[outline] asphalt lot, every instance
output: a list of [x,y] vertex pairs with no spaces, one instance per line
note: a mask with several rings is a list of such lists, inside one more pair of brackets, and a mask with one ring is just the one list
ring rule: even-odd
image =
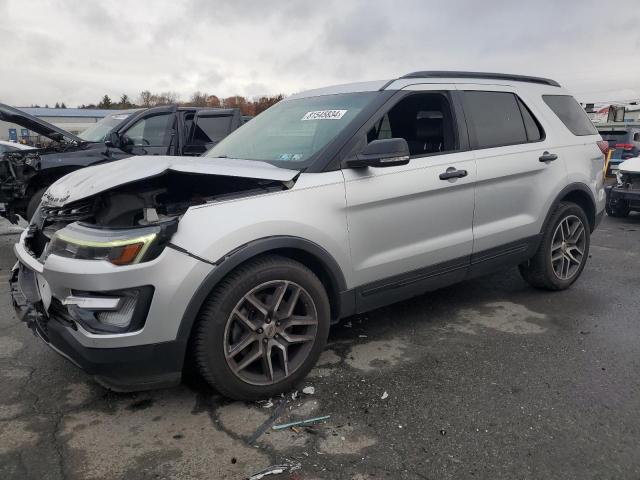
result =
[[[265,479],[460,479],[465,478],[510,479],[640,479],[640,214],[624,220],[606,218],[592,239],[591,258],[580,280],[569,291],[551,294],[530,289],[514,270],[507,270],[344,321],[332,330],[329,347],[304,386],[315,386],[315,394],[273,400],[273,405],[227,401],[195,380],[175,389],[119,395],[107,391],[53,352],[16,320],[9,304],[7,280],[13,261],[11,246],[17,235],[0,232],[0,479],[150,479],[163,478],[242,479],[272,464],[300,465],[301,469]],[[252,442],[259,427],[281,411],[276,423],[322,415],[332,415],[326,423],[300,430],[267,431]]]

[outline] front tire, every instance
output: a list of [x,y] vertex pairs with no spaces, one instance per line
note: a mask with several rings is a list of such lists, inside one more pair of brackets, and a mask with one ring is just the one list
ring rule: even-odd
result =
[[545,230],[537,252],[529,261],[519,265],[519,269],[522,276],[532,287],[550,290],[565,290],[578,279],[587,261],[590,243],[590,231],[588,219],[582,208],[576,204],[569,202],[561,202],[551,217]]
[[291,259],[269,254],[236,269],[217,286],[203,305],[194,332],[194,353],[199,372],[207,382],[225,396],[240,400],[256,400],[270,397],[289,390],[302,380],[315,364],[327,341],[330,323],[330,309],[328,297],[322,283],[310,269]]

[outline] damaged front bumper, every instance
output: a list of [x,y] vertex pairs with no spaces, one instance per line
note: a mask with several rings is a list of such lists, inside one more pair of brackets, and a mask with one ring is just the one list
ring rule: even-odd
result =
[[[116,267],[105,262],[68,259],[51,254],[43,264],[31,256],[21,241],[14,248],[18,260],[10,278],[10,290],[13,306],[18,317],[52,349],[91,375],[104,386],[115,391],[131,391],[165,387],[180,383],[187,341],[178,337],[178,331],[183,314],[191,295],[185,293],[203,280],[213,267],[168,247],[156,260],[127,267]],[[91,332],[91,323],[85,323],[78,311],[97,305],[97,300],[102,300],[102,307],[115,307],[104,303],[104,299],[113,299],[113,292],[150,287],[152,294],[144,308],[142,321],[135,330],[121,333]]]
[[614,208],[624,205],[629,207],[631,209],[636,210],[640,209],[640,189],[631,188],[627,185],[622,185],[618,184],[606,187],[606,192],[607,204]]

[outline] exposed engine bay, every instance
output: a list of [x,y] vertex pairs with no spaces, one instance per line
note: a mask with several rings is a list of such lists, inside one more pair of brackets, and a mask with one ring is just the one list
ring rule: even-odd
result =
[[54,157],[58,154],[67,152],[80,151],[85,147],[72,142],[61,140],[50,142],[40,148],[21,151],[6,152],[0,155],[0,201],[6,204],[7,211],[2,213],[12,222],[16,223],[15,213],[19,213],[24,216],[29,192],[33,193],[34,184],[33,179],[44,176],[43,168],[53,166],[50,164],[43,165],[43,159]]
[[30,224],[25,241],[26,245],[35,257],[40,257],[56,232],[70,224],[77,222],[79,226],[112,231],[139,229],[152,226],[162,227],[164,237],[169,237],[175,232],[180,217],[192,206],[208,204],[236,198],[263,194],[290,188],[293,183],[274,180],[229,176],[188,173],[169,170],[162,174],[119,186],[82,199],[59,206],[48,205],[45,198]]
[[45,148],[20,152],[6,152],[0,156],[0,188],[7,194],[14,196],[22,196],[28,180],[34,175],[39,167],[41,153],[47,153],[63,151],[58,149],[62,144],[52,143],[51,146]]

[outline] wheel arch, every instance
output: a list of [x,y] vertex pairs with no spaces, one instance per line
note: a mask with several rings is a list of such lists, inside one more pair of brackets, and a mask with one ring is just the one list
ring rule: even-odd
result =
[[597,224],[596,217],[596,203],[592,191],[586,184],[576,182],[568,185],[562,189],[556,197],[547,213],[541,232],[544,232],[553,213],[561,202],[571,202],[577,204],[584,210],[588,220],[591,233],[595,229]]
[[330,303],[332,321],[352,313],[355,309],[355,297],[347,290],[345,277],[336,260],[322,247],[311,241],[299,237],[281,236],[264,238],[247,243],[227,254],[214,263],[215,267],[200,285],[190,300],[181,320],[178,332],[177,339],[183,342],[186,348],[198,315],[206,299],[218,284],[228,275],[240,266],[260,256],[271,254],[279,255],[298,261],[308,267],[315,273],[326,288]]

